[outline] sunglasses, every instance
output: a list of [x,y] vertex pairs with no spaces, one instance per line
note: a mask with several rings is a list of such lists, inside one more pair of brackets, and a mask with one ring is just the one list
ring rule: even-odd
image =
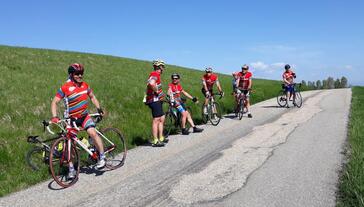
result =
[[83,76],[83,72],[78,72],[74,73],[74,75],[79,76],[81,76],[79,75]]
[[179,78],[171,78],[174,80],[179,80]]

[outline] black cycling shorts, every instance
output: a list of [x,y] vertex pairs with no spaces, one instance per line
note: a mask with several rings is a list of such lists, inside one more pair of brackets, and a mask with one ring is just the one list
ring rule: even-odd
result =
[[[205,88],[202,88],[201,91],[206,98],[206,92]],[[210,94],[211,96],[213,92],[213,91],[211,90],[213,89],[209,90]]]
[[156,101],[158,102],[152,102],[147,104],[150,108],[151,109],[153,118],[157,118],[163,116],[164,114],[162,106],[162,102],[160,101]]

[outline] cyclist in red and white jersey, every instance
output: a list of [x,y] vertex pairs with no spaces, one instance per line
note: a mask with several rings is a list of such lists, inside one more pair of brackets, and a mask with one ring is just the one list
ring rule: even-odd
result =
[[237,77],[236,84],[237,88],[235,93],[236,95],[236,107],[238,104],[238,98],[240,95],[240,93],[244,93],[244,94],[246,98],[246,105],[247,113],[249,118],[252,118],[252,115],[250,111],[249,112],[250,102],[250,92],[252,85],[252,73],[247,70],[249,70],[249,66],[245,64],[245,65],[242,66],[242,71],[237,73]]
[[163,60],[154,60],[153,65],[154,71],[150,73],[147,81],[146,98],[146,103],[151,110],[153,119],[152,124],[152,136],[153,134],[152,146],[157,147],[166,145],[164,143],[168,141],[168,139],[164,138],[163,134],[163,130],[164,122],[165,118],[162,106],[162,100],[165,95],[162,90],[161,75],[165,67],[165,64]]
[[207,114],[207,107],[209,97],[213,94],[213,87],[215,83],[219,92],[222,96],[224,96],[224,92],[223,92],[220,84],[218,78],[217,74],[214,74],[211,67],[207,67],[205,70],[205,74],[203,75],[202,80],[203,87],[201,90],[204,96],[205,96],[204,109],[204,114]]
[[188,135],[189,133],[188,129],[186,129],[186,121],[188,121],[193,128],[193,132],[196,133],[201,132],[204,130],[196,127],[189,112],[187,111],[185,106],[184,103],[181,98],[181,94],[191,99],[192,99],[193,102],[197,102],[197,98],[192,96],[187,92],[183,89],[180,83],[180,75],[176,73],[175,73],[171,75],[172,82],[168,85],[168,93],[170,97],[171,103],[177,110],[182,116],[182,120],[181,118],[182,124],[182,134],[184,135]]
[[[296,74],[292,71],[291,66],[288,64],[286,64],[284,68],[285,68],[285,72],[282,75],[283,82],[286,94],[286,99],[291,101],[292,95],[294,92],[294,79],[296,78]],[[288,105],[287,103],[287,107],[289,107]]]
[[[91,102],[96,106],[98,112],[103,116],[103,111],[100,106],[99,102],[96,98],[92,90],[87,83],[83,81],[84,67],[80,63],[75,63],[70,65],[68,69],[69,79],[61,87],[57,92],[51,104],[51,111],[52,115],[51,122],[58,123],[60,119],[57,116],[57,103],[63,99],[65,104],[66,109],[64,114],[65,118],[71,118],[71,122],[84,129],[92,139],[100,155],[96,168],[100,169],[104,167],[106,163],[105,162],[104,148],[100,137],[96,132],[95,128],[95,124],[89,115],[88,106],[88,99],[90,98]],[[72,163],[70,163],[69,170],[69,178],[74,178],[75,174],[75,171]],[[78,130],[72,129],[67,132],[67,136],[76,136]]]

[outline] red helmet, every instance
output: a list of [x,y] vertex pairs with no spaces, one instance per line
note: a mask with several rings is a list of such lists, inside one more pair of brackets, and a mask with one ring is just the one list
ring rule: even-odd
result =
[[68,74],[72,74],[76,72],[80,72],[82,73],[84,72],[84,68],[82,64],[76,63],[74,63],[70,65],[68,69]]

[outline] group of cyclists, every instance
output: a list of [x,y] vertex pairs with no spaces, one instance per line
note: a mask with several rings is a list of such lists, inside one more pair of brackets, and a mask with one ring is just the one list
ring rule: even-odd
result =
[[[101,170],[106,164],[105,160],[104,149],[101,139],[95,130],[95,124],[89,115],[88,106],[88,98],[96,106],[97,110],[100,115],[104,114],[99,102],[93,92],[90,86],[83,80],[84,66],[78,63],[74,63],[69,66],[68,71],[68,79],[58,90],[51,104],[51,111],[52,115],[51,122],[58,123],[60,120],[57,114],[57,103],[63,100],[65,105],[65,111],[64,116],[73,120],[77,127],[82,127],[91,138],[99,153],[99,159],[95,167]],[[165,63],[161,60],[155,60],[153,63],[153,70],[149,75],[146,88],[145,104],[151,109],[152,118],[152,146],[158,147],[163,146],[169,141],[164,137],[163,132],[164,122],[165,118],[162,106],[163,101],[166,95],[162,89],[161,75],[165,68]],[[197,127],[194,123],[190,113],[186,109],[181,94],[197,103],[197,98],[189,94],[182,86],[179,74],[173,73],[171,76],[171,81],[168,85],[168,89],[167,94],[170,98],[170,103],[181,115],[182,135],[188,135],[189,131],[186,127],[186,121],[193,127],[193,133],[199,133],[204,130]],[[252,85],[252,74],[249,70],[249,65],[243,65],[241,70],[232,74],[233,78],[232,82],[233,94],[235,98],[235,108],[237,108],[238,102],[238,98],[242,93],[246,99],[246,109],[248,117],[252,119],[252,115],[249,110],[250,104],[249,98]],[[215,83],[222,98],[224,93],[218,79],[218,75],[214,73],[212,67],[207,67],[201,79],[202,83],[202,92],[205,98],[204,102],[203,113],[207,113],[206,107],[208,100],[213,94],[213,87]],[[282,76],[287,98],[291,98],[294,89],[293,86],[296,75],[291,69],[290,64],[285,65],[285,71]],[[69,163],[69,178],[73,178],[76,174],[72,163]],[[67,136],[75,136],[79,130],[67,130]]]

